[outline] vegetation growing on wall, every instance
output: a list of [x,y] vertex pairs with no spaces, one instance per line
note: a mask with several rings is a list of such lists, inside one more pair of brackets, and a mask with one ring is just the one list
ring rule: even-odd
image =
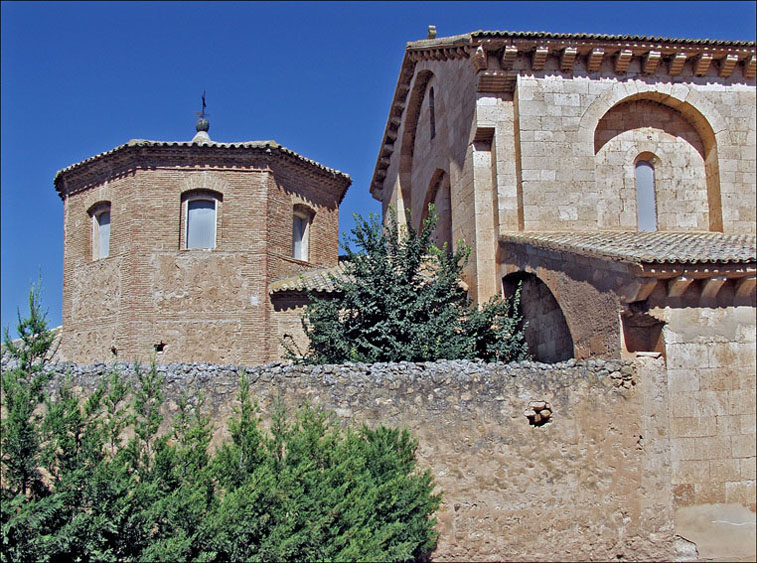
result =
[[429,472],[418,471],[414,457],[416,443],[407,432],[388,428],[343,430],[324,413],[306,407],[290,418],[281,406],[277,409],[270,432],[261,429],[246,377],[241,377],[238,409],[228,424],[232,439],[212,455],[209,451],[212,423],[202,413],[202,399],[187,397],[180,401],[171,434],[159,435],[164,381],[154,365],[148,371],[135,368],[133,392],[128,379],[114,370],[83,403],[72,392],[70,380],[48,398],[49,378],[44,366],[52,340],[39,306],[39,293],[33,290],[30,297],[31,316],[18,324],[22,343],[15,346],[5,334],[11,361],[2,374],[2,441],[0,503],[1,561],[73,561],[386,560],[418,560],[432,550],[436,537],[432,515],[440,503]]
[[[432,207],[419,232],[410,225],[400,228],[393,212],[389,214],[387,225],[382,225],[378,217],[371,215],[367,221],[356,215],[356,225],[346,247],[345,276],[333,278],[337,291],[332,297],[323,300],[313,296],[303,316],[303,326],[309,341],[308,350],[301,352],[290,345],[290,358],[309,363],[431,361],[442,359],[483,359],[489,361],[514,361],[528,358],[522,320],[518,313],[519,291],[510,301],[494,298],[480,308],[472,305],[461,283],[461,274],[471,250],[460,243],[454,252],[445,245],[440,250],[432,243],[436,217]],[[352,251],[351,242],[358,250]]]

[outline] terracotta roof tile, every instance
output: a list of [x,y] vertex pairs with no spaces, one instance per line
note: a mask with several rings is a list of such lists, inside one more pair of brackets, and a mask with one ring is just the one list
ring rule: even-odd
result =
[[130,147],[197,147],[220,148],[266,149],[275,150],[287,155],[292,156],[303,162],[314,166],[326,172],[350,180],[349,175],[340,171],[325,166],[313,160],[307,158],[271,140],[239,142],[235,143],[227,143],[211,141],[191,142],[158,141],[141,139],[133,139],[110,150],[93,156],[58,171],[55,176],[55,180],[63,174],[92,162],[122,151]]
[[315,292],[332,293],[336,291],[334,283],[334,278],[344,276],[344,271],[343,264],[340,263],[336,266],[325,268],[315,268],[296,275],[292,275],[281,278],[272,282],[269,287],[269,294],[281,293],[289,291],[305,293],[306,292]]
[[618,42],[655,43],[669,43],[718,47],[755,47],[755,41],[741,41],[702,39],[674,38],[655,36],[623,35],[580,33],[559,33],[526,31],[522,32],[490,30],[488,31],[480,30],[471,33],[428,40],[420,40],[408,43],[408,48],[437,47],[456,45],[460,44],[462,40],[470,40],[491,38],[559,40],[605,41]]
[[691,232],[577,232],[531,232],[509,233],[500,237],[500,243],[525,244],[538,247],[612,259],[617,261],[639,263],[680,263],[689,264],[712,263],[755,263],[757,236],[748,234],[734,234]]

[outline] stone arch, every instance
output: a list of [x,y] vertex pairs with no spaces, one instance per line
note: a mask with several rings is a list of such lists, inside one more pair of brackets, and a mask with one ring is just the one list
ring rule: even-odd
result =
[[448,248],[452,249],[452,217],[449,174],[443,170],[437,169],[433,174],[425,194],[421,216],[419,225],[422,225],[429,215],[429,204],[434,204],[437,217],[437,222],[434,234],[434,239],[437,246],[441,248],[444,243],[448,243]]
[[400,154],[399,170],[400,190],[402,202],[397,211],[400,222],[406,222],[405,209],[412,209],[412,171],[416,132],[422,104],[426,95],[428,83],[435,76],[431,70],[421,70],[416,74],[406,107]]
[[709,231],[723,231],[718,145],[730,145],[730,135],[725,121],[713,104],[696,91],[682,85],[654,85],[632,82],[610,89],[596,99],[586,110],[580,120],[578,135],[581,146],[592,147],[594,155],[601,147],[597,146],[596,133],[602,119],[615,108],[621,104],[636,101],[653,101],[679,113],[695,130],[701,141],[700,153],[704,160],[707,196]]
[[502,279],[503,287],[506,296],[514,295],[519,285],[521,289],[520,300],[520,311],[526,324],[525,335],[529,350],[534,360],[547,363],[554,363],[574,358],[574,344],[572,335],[562,309],[548,286],[536,275],[522,271],[518,271],[507,275]]

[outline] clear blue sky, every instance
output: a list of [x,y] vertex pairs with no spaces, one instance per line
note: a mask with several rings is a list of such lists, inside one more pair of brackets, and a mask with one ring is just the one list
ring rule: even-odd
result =
[[212,139],[225,142],[272,139],[307,157],[351,174],[354,182],[340,209],[341,232],[352,228],[352,214],[381,211],[367,192],[406,42],[425,38],[427,25],[436,24],[439,37],[479,30],[578,32],[755,41],[756,2],[411,2],[259,3],[189,2],[127,3],[3,2],[1,10],[1,236],[2,326],[15,326],[16,309],[25,310],[29,283],[43,276],[43,298],[52,327],[61,324],[63,206],[52,185],[56,171],[132,139],[191,140],[202,91],[206,89]]

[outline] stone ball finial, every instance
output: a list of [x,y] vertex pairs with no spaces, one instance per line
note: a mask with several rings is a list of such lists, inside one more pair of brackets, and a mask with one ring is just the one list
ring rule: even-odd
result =
[[427,39],[435,39],[437,35],[436,25],[430,25],[429,24],[428,29]]
[[196,125],[196,131],[199,132],[204,131],[202,132],[207,132],[209,129],[209,122],[206,118],[202,117],[201,117],[197,120]]

